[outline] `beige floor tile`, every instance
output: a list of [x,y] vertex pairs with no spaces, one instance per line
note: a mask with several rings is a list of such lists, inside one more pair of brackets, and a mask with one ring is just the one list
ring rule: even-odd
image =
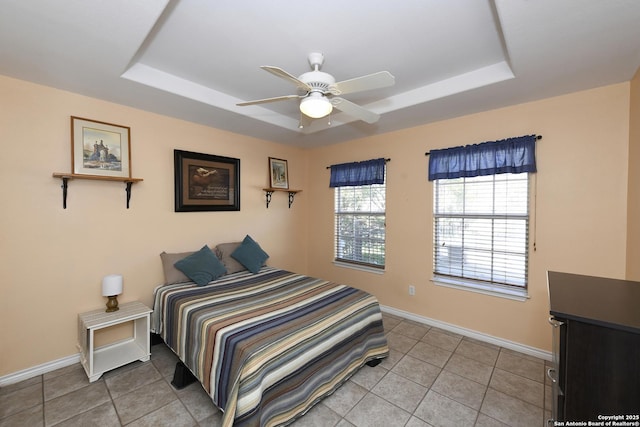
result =
[[533,427],[542,425],[543,421],[543,409],[511,396],[489,388],[481,408],[481,412],[512,427]]
[[454,353],[449,360],[443,369],[485,385],[489,383],[493,369],[492,367],[477,361],[458,354]]
[[431,345],[421,341],[415,344],[407,354],[421,360],[437,366],[441,368],[445,366],[452,354],[452,352]]
[[487,365],[494,366],[496,362],[499,353],[498,349],[491,348],[486,346],[465,340],[464,340],[457,346],[455,353],[478,361]]
[[544,404],[544,386],[542,383],[496,368],[492,376],[489,386],[494,389],[508,395],[517,397],[522,400],[542,408]]
[[[337,423],[336,427],[355,427],[355,426],[343,418]],[[314,426],[312,427],[316,427],[318,426]]]
[[202,386],[199,382],[195,382],[180,390],[175,391],[177,395],[194,418],[195,420],[199,422],[215,414],[220,412]]
[[357,427],[404,427],[411,415],[407,412],[388,402],[372,393],[368,393],[344,418]]
[[215,414],[201,421],[200,421],[198,425],[202,427],[221,427],[222,425],[222,419],[223,413],[221,412],[216,414]]
[[429,388],[420,385],[414,382],[392,372],[390,372],[373,388],[372,392],[378,396],[411,413],[416,409],[418,405],[425,395]]
[[416,340],[419,340],[425,336],[428,331],[429,331],[430,327],[422,324],[405,320],[401,322],[393,328],[393,332],[403,335]]
[[475,427],[509,427],[508,425],[501,422],[492,418],[485,414],[480,413],[476,421]]
[[83,369],[76,369],[72,370],[68,370],[66,373],[50,378],[45,377],[44,382],[44,399],[47,401],[87,386],[90,384],[87,375]]
[[544,363],[538,359],[538,361],[535,361],[517,356],[513,352],[501,351],[496,362],[496,367],[509,372],[537,381],[543,383],[545,375]]
[[501,348],[501,351],[507,353],[511,354],[515,356],[530,360],[531,361],[539,363],[552,363],[542,359],[538,358],[534,356],[519,352],[509,349],[505,348]]
[[463,427],[468,426],[472,427],[477,417],[477,411],[438,393],[433,391],[429,391],[415,412],[415,415],[426,422],[435,426],[450,427]]
[[400,352],[396,350],[390,349],[389,351],[389,355],[387,358],[383,359],[379,366],[387,370],[388,370],[392,369],[395,364],[404,357],[404,353]]
[[94,408],[75,416],[56,425],[56,427],[85,427],[89,426],[112,427],[120,427],[120,422],[114,407],[111,401],[108,401]]
[[291,426],[294,427],[307,427],[330,426],[336,426],[342,418],[341,416],[326,406],[321,403],[315,406],[303,416],[295,421]]
[[351,381],[352,381],[370,391],[380,380],[387,373],[387,369],[384,368],[379,365],[374,367],[370,367],[366,365],[361,368],[351,377]]
[[386,335],[388,347],[401,353],[406,353],[419,341],[394,332],[391,332]]
[[481,345],[498,351],[502,348],[497,345],[483,341],[473,338],[465,336],[463,339],[465,341]]
[[0,387],[0,398],[5,395],[10,394],[20,389],[28,387],[39,384],[42,384],[42,375],[37,375],[35,377],[12,384],[5,386]]
[[172,379],[175,371],[176,364],[179,360],[177,356],[165,345],[156,345],[151,348],[151,361],[158,370],[163,377]]
[[389,332],[402,321],[402,319],[395,316],[383,313],[382,318],[383,316],[383,325],[385,332]]
[[160,380],[153,383],[149,384],[127,394],[125,394],[113,400],[119,416],[123,424],[127,424],[143,415],[150,413],[177,399],[177,397],[172,388],[164,380]]
[[405,427],[434,427],[430,424],[429,424],[422,420],[414,416],[412,416],[408,422]]
[[148,414],[128,424],[127,427],[189,427],[196,426],[197,422],[193,419],[185,407],[179,400],[175,400]]
[[428,332],[421,340],[426,343],[445,350],[450,351],[454,351],[461,341],[462,339],[461,337],[457,337],[432,328]]
[[43,405],[40,404],[27,409],[4,418],[0,418],[0,427],[23,427],[27,426],[32,427],[41,427],[44,425],[43,414]]
[[117,376],[142,366],[145,362],[138,361],[134,361],[111,370],[105,372],[101,378],[105,379],[105,380],[113,376]]
[[162,377],[155,367],[151,362],[146,362],[126,371],[121,372],[117,375],[110,376],[105,378],[105,382],[110,392],[112,398],[116,398],[120,396],[131,392],[143,386],[162,379]]
[[57,376],[64,375],[74,371],[84,371],[84,369],[80,363],[76,363],[71,365],[48,372],[43,375],[43,380],[45,381],[53,378]]
[[397,363],[391,371],[419,384],[425,387],[430,387],[433,383],[441,371],[439,367],[407,355]]
[[[323,400],[291,425],[295,427],[366,427],[379,426],[430,427],[451,425],[489,427],[541,426],[545,416],[550,418],[551,396],[550,382],[545,381],[544,369],[550,365],[547,361],[471,339],[394,316],[383,315],[386,329],[398,328],[387,333],[390,349],[389,357],[376,367],[365,366],[331,396]],[[0,389],[0,427],[49,426],[67,427],[93,425],[102,427],[121,426],[194,426],[221,427],[222,414],[199,384],[195,383],[181,390],[175,390],[168,382],[172,379],[177,357],[163,343],[152,347],[151,362],[135,362],[108,372],[98,381],[89,384],[81,364],[69,366]]]
[[334,393],[323,400],[323,404],[341,416],[346,414],[367,394],[367,390],[361,386],[351,381],[347,381],[337,390]]
[[17,388],[11,393],[3,394],[0,398],[0,419],[23,411],[26,409],[34,407],[42,404],[42,385],[37,383],[27,387]]
[[486,386],[448,371],[443,370],[430,389],[474,409],[479,410],[487,388]]
[[106,387],[104,381],[100,380],[87,386],[45,402],[44,407],[45,425],[50,426],[72,418],[110,401],[110,397]]
[[431,331],[435,331],[449,335],[457,338],[462,339],[466,338],[464,336],[445,329],[434,327],[433,327],[429,330]]

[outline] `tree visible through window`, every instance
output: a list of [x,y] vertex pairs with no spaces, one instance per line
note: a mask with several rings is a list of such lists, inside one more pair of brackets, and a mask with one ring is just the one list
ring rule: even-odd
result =
[[528,199],[528,173],[503,174],[463,178],[434,180],[434,271],[436,278],[453,280],[460,284],[489,284],[493,290],[508,289],[527,289],[529,204]]
[[359,186],[335,187],[335,240],[336,244],[335,257],[337,261],[366,265],[374,267],[383,268],[385,264],[385,183]]

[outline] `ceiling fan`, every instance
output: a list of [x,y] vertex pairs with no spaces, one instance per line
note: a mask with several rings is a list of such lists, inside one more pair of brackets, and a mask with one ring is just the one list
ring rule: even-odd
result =
[[335,108],[357,119],[370,123],[378,122],[379,115],[339,96],[340,95],[391,86],[396,82],[393,75],[387,71],[383,71],[347,80],[336,82],[333,76],[319,70],[324,61],[324,54],[316,52],[308,54],[308,60],[313,70],[296,77],[280,68],[272,66],[259,67],[279,77],[295,84],[298,90],[299,95],[288,95],[237,103],[238,107],[294,99],[299,99],[301,115],[300,126],[301,128],[309,124],[311,120],[327,116]]

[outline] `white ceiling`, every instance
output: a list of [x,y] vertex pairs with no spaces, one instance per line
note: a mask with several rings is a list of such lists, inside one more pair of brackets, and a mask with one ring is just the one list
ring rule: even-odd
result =
[[[0,74],[10,76],[243,134],[302,147],[326,145],[518,103],[630,80],[640,66],[640,0],[325,0],[321,2],[309,0],[74,0],[0,0]],[[262,65],[278,66],[296,76],[311,70],[306,56],[314,50],[325,54],[324,70],[340,81],[387,69],[397,80],[393,87],[345,95],[347,99],[382,115],[375,125],[353,120],[343,113],[331,114],[331,126],[322,118],[301,131],[298,127],[300,114],[295,100],[244,107],[235,106],[238,102],[297,93],[292,84],[258,68]],[[78,111],[70,111],[68,115],[83,115]]]

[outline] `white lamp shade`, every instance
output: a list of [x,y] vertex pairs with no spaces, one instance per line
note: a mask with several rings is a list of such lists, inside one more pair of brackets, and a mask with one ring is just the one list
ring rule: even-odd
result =
[[326,98],[320,93],[313,92],[310,94],[300,102],[300,111],[309,117],[314,118],[321,118],[326,116],[331,113],[333,107],[330,101]]
[[113,296],[121,294],[123,290],[123,279],[122,275],[115,274],[109,275],[104,277],[102,281],[102,296]]

